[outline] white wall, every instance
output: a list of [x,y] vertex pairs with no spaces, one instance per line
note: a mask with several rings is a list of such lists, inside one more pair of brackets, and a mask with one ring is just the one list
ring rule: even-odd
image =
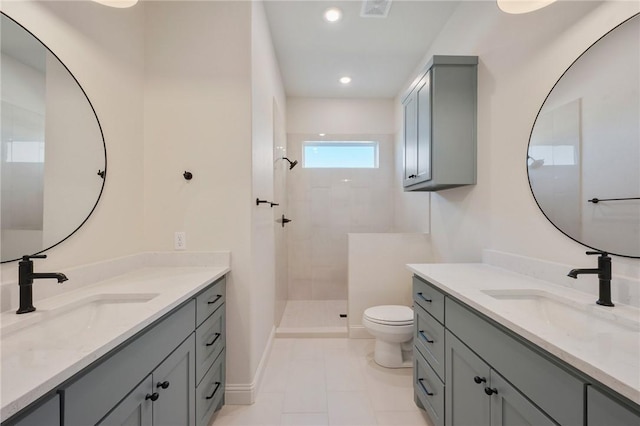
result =
[[323,98],[302,98],[290,97],[287,101],[287,133],[310,134],[324,133],[329,134],[393,134],[396,130],[393,99],[353,99]]
[[[274,176],[276,135],[285,133],[285,125],[280,112],[286,108],[286,99],[262,2],[251,2],[251,55],[252,97],[252,201],[256,198],[274,200]],[[276,302],[276,255],[283,257],[284,253],[276,253],[276,232],[282,233],[282,227],[275,222],[276,216],[280,211],[263,204],[257,206],[254,201],[252,205],[252,249],[251,334],[252,355],[250,371],[255,374],[263,357],[267,355],[265,349],[274,327]]]
[[[231,250],[231,270],[227,284],[227,378],[231,394],[235,391],[234,384],[248,384],[252,382],[251,358],[253,353],[251,301],[253,288],[251,237],[252,134],[251,127],[251,4],[247,2],[145,2],[145,97],[144,101],[145,187],[145,245],[148,250],[173,250],[174,231],[186,231],[187,251]],[[181,176],[186,169],[194,174],[189,182]]]
[[411,233],[396,233],[358,234],[350,233],[348,248],[348,270],[349,280],[348,303],[348,314],[349,334],[350,338],[367,338],[371,337],[362,325],[362,317],[365,310],[370,307],[380,305],[400,305],[411,306],[413,302],[411,273],[406,267],[406,263],[425,263],[432,257],[429,234]]
[[[188,251],[231,250],[233,268],[228,281],[227,322],[228,326],[227,357],[228,402],[252,402],[257,370],[273,326],[274,293],[273,260],[273,221],[253,211],[255,197],[252,187],[254,181],[273,193],[273,120],[271,106],[275,98],[282,110],[287,107],[261,6],[246,2],[143,2],[130,9],[111,9],[92,2],[3,2],[3,10],[40,36],[76,75],[95,107],[106,137],[109,166],[105,192],[95,214],[77,235],[49,253],[50,259],[37,265],[39,270],[58,270],[147,250],[173,250],[174,231],[186,231]],[[16,264],[3,265],[9,280],[15,279]],[[187,169],[195,176],[188,183],[181,175]],[[271,271],[263,275],[257,272],[265,265],[271,265]],[[257,146],[256,157],[252,156],[253,140]],[[285,134],[283,120],[278,133]]]
[[[581,266],[594,263],[584,255],[585,248],[559,233],[544,217],[537,207],[529,190],[525,161],[529,134],[538,110],[545,97],[558,78],[576,57],[607,31],[639,10],[638,2],[557,2],[544,9],[526,15],[506,15],[489,2],[462,2],[424,58],[423,64],[434,54],[479,55],[478,97],[478,185],[438,192],[431,195],[431,236],[436,260],[449,262],[480,261],[483,247]],[[637,273],[638,260],[615,258],[614,273]]]
[[[63,271],[67,267],[139,252],[143,245],[142,222],[143,160],[142,127],[143,69],[143,9],[118,10],[104,7],[94,2],[2,2],[2,11],[30,30],[50,48],[72,72],[86,92],[94,107],[103,129],[108,151],[109,173],[101,202],[87,224],[70,239],[49,253],[49,259],[38,261],[37,269],[45,271]],[[2,264],[2,281],[17,279],[17,263]]]

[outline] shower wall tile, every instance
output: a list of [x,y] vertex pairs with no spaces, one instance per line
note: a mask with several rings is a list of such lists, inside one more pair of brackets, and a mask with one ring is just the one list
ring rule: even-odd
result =
[[[300,166],[292,169],[287,181],[289,196],[289,215],[293,220],[288,227],[289,257],[289,299],[303,300],[308,299],[320,300],[343,299],[347,298],[347,234],[357,232],[391,232],[394,221],[393,182],[395,166],[393,142],[393,135],[365,135],[361,137],[344,136],[330,138],[336,140],[379,140],[379,167],[375,169],[308,169]],[[314,140],[314,136],[288,135],[288,157],[302,162],[302,143],[306,140]]]
[[288,299],[291,300],[313,300],[312,285],[312,279],[293,279],[289,278]]

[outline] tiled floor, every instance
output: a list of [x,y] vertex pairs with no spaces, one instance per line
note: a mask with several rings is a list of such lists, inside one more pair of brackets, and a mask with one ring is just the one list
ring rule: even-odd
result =
[[379,366],[372,360],[374,341],[370,339],[324,338],[305,339],[289,338],[275,338],[255,404],[249,406],[224,406],[215,419],[213,425],[241,425],[245,426],[264,425],[322,425],[367,426],[380,425],[399,426],[430,425],[424,413],[416,407],[413,401],[412,369],[387,369]]
[[346,337],[348,334],[347,323],[347,318],[341,318],[340,314],[347,314],[347,300],[289,300],[286,304],[282,319],[279,326],[276,331],[276,336],[281,337]]

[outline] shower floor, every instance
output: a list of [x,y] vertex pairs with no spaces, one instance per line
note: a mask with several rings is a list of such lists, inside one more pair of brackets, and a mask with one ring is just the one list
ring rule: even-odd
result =
[[347,300],[288,300],[286,304],[282,319],[279,326],[276,330],[276,337],[348,337],[348,327],[347,318],[341,318],[339,314],[347,314]]

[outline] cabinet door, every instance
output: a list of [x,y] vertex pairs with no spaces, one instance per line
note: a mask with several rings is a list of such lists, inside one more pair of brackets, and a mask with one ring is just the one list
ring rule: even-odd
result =
[[418,122],[418,118],[417,91],[413,91],[403,104],[404,116],[404,161],[405,165],[404,174],[404,186],[414,183],[417,176],[417,166]]
[[418,85],[417,94],[417,162],[416,183],[426,181],[431,179],[431,138],[432,134],[431,129],[431,72],[429,71]]
[[636,426],[640,424],[640,412],[634,412],[628,407],[618,402],[591,386],[587,386],[587,426]]
[[154,392],[158,392],[158,398],[153,404],[153,412],[154,426],[195,426],[195,338],[193,334],[185,341],[161,364],[153,371],[153,382]]
[[446,342],[445,363],[446,367],[445,406],[445,422],[447,426],[460,426],[467,425],[482,426],[490,424],[490,401],[483,388],[491,386],[490,379],[490,367],[451,333],[446,331]]
[[501,376],[493,370],[491,372],[491,388],[496,392],[491,397],[491,426],[522,426],[526,425],[545,426],[554,426],[556,424],[512,386]]
[[139,385],[106,416],[103,420],[98,423],[99,426],[152,426],[152,403],[151,399],[152,391],[152,378],[150,374],[143,382]]

